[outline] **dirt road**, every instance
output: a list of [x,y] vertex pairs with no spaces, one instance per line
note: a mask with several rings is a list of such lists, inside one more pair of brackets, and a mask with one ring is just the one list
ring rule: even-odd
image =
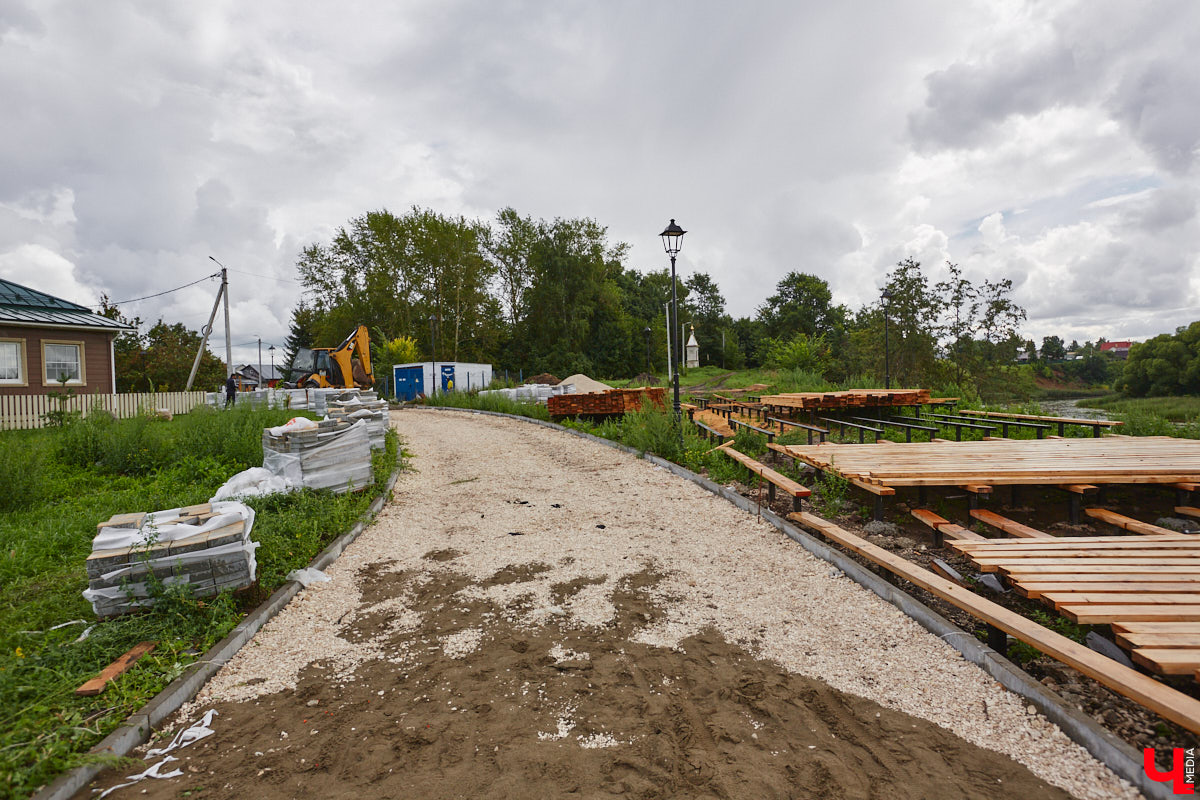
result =
[[[215,707],[214,735],[175,754],[183,776],[120,789],[110,797],[309,798],[473,797],[940,798],[1136,797],[1136,793],[1014,696],[915,623],[753,517],[647,462],[578,438],[518,421],[450,412],[405,410],[392,419],[414,456],[388,507],[328,572],[333,581],[306,589],[215,677],[185,713],[190,720]],[[104,788],[139,770],[126,770],[94,784]]]

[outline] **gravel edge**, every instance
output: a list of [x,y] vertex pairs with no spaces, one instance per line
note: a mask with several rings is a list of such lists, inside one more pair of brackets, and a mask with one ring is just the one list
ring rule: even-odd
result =
[[976,665],[1006,688],[1032,703],[1070,738],[1116,774],[1130,783],[1146,796],[1158,800],[1167,800],[1173,796],[1168,784],[1151,780],[1144,771],[1141,754],[1123,740],[1065,701],[1016,665],[892,583],[870,571],[848,556],[810,535],[786,520],[735,492],[668,460],[591,434],[533,418],[475,409],[430,407],[437,410],[505,417],[565,432],[642,458],[725,499],[746,512],[758,514],[815,556],[837,567],[851,579],[901,610],[924,628],[945,641],[968,661]]
[[[302,588],[300,582],[290,581],[279,588],[263,603],[252,611],[225,637],[125,722],[89,751],[89,755],[101,757],[126,756],[136,747],[148,741],[154,728],[186,703],[193,699],[206,682],[248,642],[263,625],[281,611]],[[322,570],[334,562],[349,544],[353,542],[380,511],[389,498],[403,468],[397,464],[390,477],[384,491],[350,529],[332,542],[310,562],[309,567]],[[108,763],[91,763],[76,767],[62,774],[33,796],[30,800],[67,800],[108,767]]]

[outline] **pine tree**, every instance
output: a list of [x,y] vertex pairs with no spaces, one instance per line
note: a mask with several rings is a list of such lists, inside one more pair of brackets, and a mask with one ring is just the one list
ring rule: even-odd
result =
[[313,329],[318,316],[317,311],[301,301],[293,311],[288,335],[285,340],[284,362],[281,369],[285,379],[289,381],[294,380],[293,371],[300,371],[304,369],[303,365],[296,365],[295,360],[300,350],[313,347],[314,341]]

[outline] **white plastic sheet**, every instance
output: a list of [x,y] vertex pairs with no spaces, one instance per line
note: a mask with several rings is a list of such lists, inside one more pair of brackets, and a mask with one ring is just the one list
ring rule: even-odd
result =
[[[291,456],[290,460],[293,464],[290,470],[286,462],[291,454],[273,453],[269,455],[282,457],[276,469],[255,467],[236,474],[220,487],[211,499],[211,502],[291,492],[301,488],[301,478],[298,457]],[[264,463],[269,459],[264,456]]]

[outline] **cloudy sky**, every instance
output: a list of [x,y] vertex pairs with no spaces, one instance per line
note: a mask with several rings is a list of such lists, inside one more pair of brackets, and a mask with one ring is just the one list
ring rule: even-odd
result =
[[[852,308],[875,299],[887,268],[909,255],[938,272],[949,259],[975,279],[1011,278],[1028,316],[1027,337],[1142,339],[1200,318],[1200,2],[817,1],[743,2],[303,2],[299,0],[94,2],[0,0],[0,276],[86,304],[137,298],[214,272],[213,255],[231,269],[233,342],[282,342],[300,289],[293,269],[299,249],[367,210],[413,206],[489,219],[504,205],[541,218],[591,216],[632,246],[629,265],[644,270],[667,266],[657,235],[672,216],[687,230],[679,270],[713,274],[735,315],[750,315],[789,269],[816,273]],[[217,286],[206,280],[190,289],[124,306],[126,313],[202,326]],[[234,360],[256,360],[254,347],[238,347]]]

